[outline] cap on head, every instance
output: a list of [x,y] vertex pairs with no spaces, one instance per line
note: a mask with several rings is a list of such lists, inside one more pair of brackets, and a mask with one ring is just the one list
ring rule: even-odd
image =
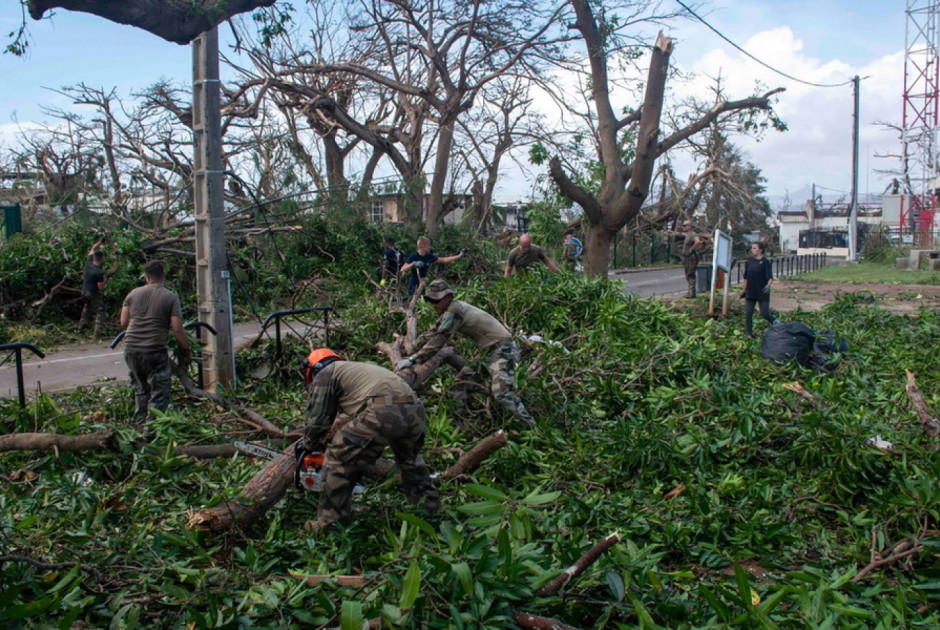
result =
[[425,297],[431,300],[438,301],[442,299],[447,295],[454,295],[455,291],[443,280],[438,279],[431,282],[428,286],[425,295]]
[[317,373],[331,363],[338,360],[342,360],[342,358],[330,349],[326,348],[320,348],[311,352],[308,356],[305,362],[305,379],[307,384],[310,384]]

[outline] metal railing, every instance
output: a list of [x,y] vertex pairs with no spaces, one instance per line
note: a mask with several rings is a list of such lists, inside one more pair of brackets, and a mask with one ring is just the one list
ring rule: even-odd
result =
[[[332,307],[314,307],[310,308],[279,311],[270,314],[263,322],[259,335],[264,333],[270,325],[273,319],[275,330],[275,357],[280,357],[281,353],[281,322],[284,318],[313,313],[321,313],[324,322],[323,326],[324,332],[324,345],[329,346],[329,313],[336,310]],[[299,335],[302,339],[306,339],[306,334]],[[310,327],[308,332],[314,328]]]
[[22,350],[26,349],[32,352],[41,359],[45,358],[45,354],[40,350],[31,344],[23,342],[16,342],[9,344],[0,344],[0,351],[9,350],[12,352],[2,361],[0,361],[0,365],[6,362],[11,356],[15,356],[15,367],[17,379],[18,398],[21,409],[26,407],[25,392],[22,364]]
[[[826,266],[828,262],[828,257],[826,253],[779,256],[768,259],[772,264],[774,278],[786,277],[811,272]],[[746,261],[736,260],[732,267],[732,283],[740,284],[743,279],[744,270]]]

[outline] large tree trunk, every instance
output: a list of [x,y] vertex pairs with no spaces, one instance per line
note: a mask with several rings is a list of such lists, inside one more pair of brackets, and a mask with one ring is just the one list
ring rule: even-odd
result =
[[609,267],[610,247],[614,233],[609,232],[603,224],[588,223],[585,235],[585,254],[584,265],[586,274],[590,277],[607,277]]
[[439,128],[439,136],[434,170],[428,202],[426,227],[430,238],[434,239],[438,236],[443,204],[443,193],[446,182],[454,136],[455,122],[451,120]]
[[56,434],[34,433],[16,433],[0,436],[0,452],[15,450],[50,450],[63,451],[106,450],[114,447],[114,433],[109,431],[95,433],[69,436]]

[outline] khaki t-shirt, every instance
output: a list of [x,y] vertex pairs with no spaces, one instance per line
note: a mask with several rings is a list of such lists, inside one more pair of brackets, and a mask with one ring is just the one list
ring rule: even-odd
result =
[[509,332],[501,322],[483,310],[465,302],[454,300],[448,309],[447,313],[453,313],[459,322],[459,327],[454,331],[471,338],[480,349],[487,349],[512,337]]
[[337,361],[330,366],[333,372],[332,377],[342,394],[339,401],[339,406],[342,412],[352,416],[356,415],[364,409],[371,398],[377,396],[414,396],[413,390],[398,376],[386,369],[376,365],[364,363],[341,361]]
[[177,295],[162,285],[147,285],[132,290],[125,298],[123,305],[129,309],[130,320],[124,340],[126,350],[158,350],[166,347],[171,316],[176,316],[182,320],[181,306]]
[[540,261],[546,261],[547,257],[544,251],[541,247],[535,245],[531,245],[528,251],[523,252],[519,246],[515,248],[509,253],[508,263],[509,267],[523,274],[528,266]]

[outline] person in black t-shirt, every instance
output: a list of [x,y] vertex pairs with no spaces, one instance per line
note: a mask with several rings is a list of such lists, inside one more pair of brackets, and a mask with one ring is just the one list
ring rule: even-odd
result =
[[384,281],[397,278],[399,272],[404,262],[404,256],[402,251],[395,246],[394,239],[390,238],[385,238],[384,242],[386,249],[383,257],[382,280]]
[[773,276],[772,263],[764,255],[765,245],[761,242],[754,242],[751,247],[753,257],[746,262],[744,275],[743,288],[741,296],[746,302],[745,308],[746,318],[746,332],[748,336],[753,336],[753,317],[755,305],[759,306],[761,316],[771,324],[776,320],[771,313],[769,304],[771,287],[774,281]]
[[102,291],[105,285],[105,275],[100,266],[103,260],[103,254],[99,251],[93,251],[89,256],[84,271],[82,290],[84,304],[79,323],[79,332],[83,331],[89,324],[90,320],[94,317],[93,335],[99,337],[104,326],[105,314],[105,308]]
[[454,262],[462,257],[462,253],[456,255],[445,257],[439,257],[431,253],[431,241],[426,237],[421,236],[417,242],[417,247],[418,251],[410,255],[405,263],[401,268],[401,273],[411,272],[408,285],[408,296],[412,297],[421,279],[426,277],[431,264],[437,262],[447,264]]

